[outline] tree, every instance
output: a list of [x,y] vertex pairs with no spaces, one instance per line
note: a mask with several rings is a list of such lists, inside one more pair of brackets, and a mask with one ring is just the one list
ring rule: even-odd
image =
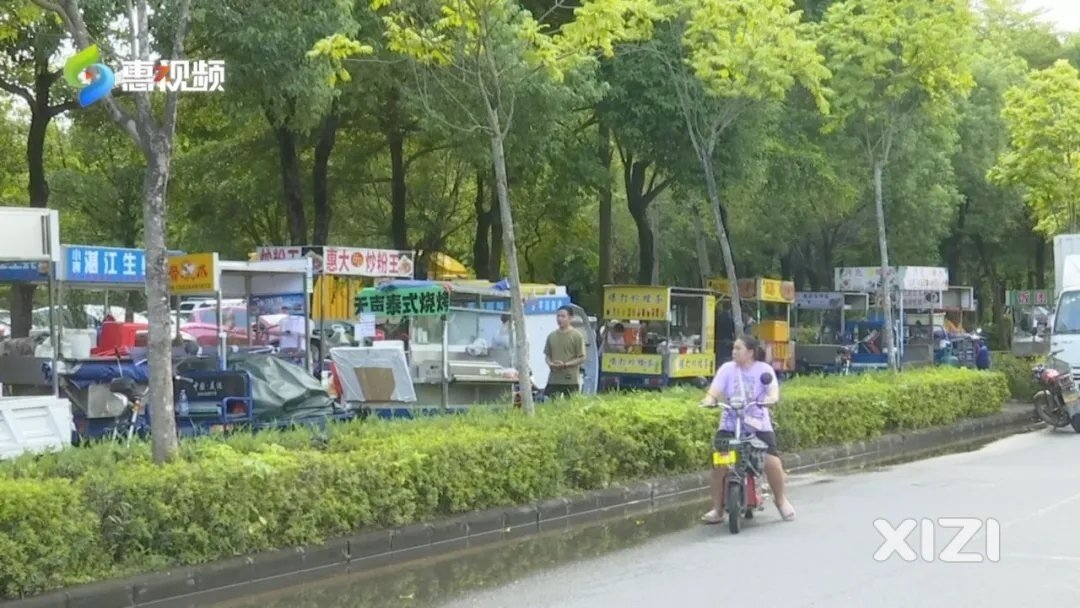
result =
[[668,70],[669,86],[675,90],[687,133],[704,177],[706,194],[711,205],[729,282],[736,333],[742,333],[742,317],[736,273],[724,203],[721,199],[715,168],[717,148],[723,136],[757,103],[782,100],[797,82],[812,93],[822,111],[827,111],[823,83],[829,75],[817,50],[808,25],[800,22],[801,13],[792,10],[792,0],[705,0],[700,2],[677,3],[672,7],[676,16],[663,36],[659,36],[644,48],[661,58]]
[[[139,148],[147,164],[143,182],[143,223],[145,240],[147,313],[149,322],[148,355],[150,369],[149,392],[154,462],[161,463],[174,459],[179,449],[172,397],[171,329],[166,238],[167,212],[166,194],[169,180],[178,110],[179,90],[167,91],[161,116],[155,118],[151,92],[133,93],[135,112],[109,95],[101,100],[110,117]],[[175,26],[171,30],[158,32],[157,40],[169,49],[167,59],[174,60],[182,58],[191,10],[191,0],[171,0],[163,5],[155,5],[158,15]],[[85,50],[93,44],[79,0],[33,0],[38,6],[56,13],[62,18],[78,49]],[[152,49],[149,22],[150,4],[148,0],[134,0],[129,16],[131,59],[150,61]],[[109,51],[107,41],[102,40],[97,43]],[[109,56],[119,57],[110,51]]]
[[[892,159],[896,140],[924,115],[939,120],[953,120],[956,102],[967,96],[974,84],[969,65],[974,37],[972,16],[966,0],[846,0],[829,6],[824,19],[821,39],[833,77],[832,118],[828,130],[844,129],[863,149],[872,177],[882,276],[890,276],[884,197],[884,174]],[[884,343],[892,370],[898,366],[894,344],[892,298],[888,280],[883,280],[881,288],[885,317]]]
[[[197,28],[191,41],[229,66],[230,94],[240,111],[253,109],[263,115],[274,137],[279,158],[283,212],[287,220],[289,239],[293,245],[326,245],[329,234],[332,212],[328,182],[329,165],[350,96],[333,87],[333,74],[325,62],[310,62],[306,52],[328,31],[356,32],[358,24],[352,19],[352,0],[293,0],[289,2],[233,2],[211,3],[197,11],[194,17]],[[302,154],[310,139],[313,144],[311,188],[304,188]],[[309,238],[305,191],[310,189],[314,213],[313,229]]]
[[989,174],[994,183],[1004,186],[1023,186],[1023,197],[1036,218],[1035,230],[1049,237],[1065,231],[1077,231],[1080,226],[1076,197],[1080,181],[1080,73],[1067,60],[1059,60],[1052,67],[1032,73],[1025,84],[1009,89],[1006,93],[1003,114],[1009,137],[1009,146]]
[[[49,125],[54,118],[79,105],[73,100],[56,99],[53,89],[63,74],[62,70],[50,68],[50,60],[64,40],[63,26],[57,17],[24,0],[19,0],[11,11],[0,13],[0,47],[0,90],[11,94],[25,103],[30,112],[30,122],[26,137],[25,157],[29,177],[27,186],[29,206],[39,208],[48,207],[49,191],[45,168],[45,146]],[[12,336],[28,336],[31,325],[35,285],[15,285],[12,290]]]
[[450,128],[467,135],[480,134],[489,140],[511,287],[511,308],[516,337],[516,357],[523,406],[531,416],[533,412],[527,338],[514,223],[509,195],[505,145],[520,99],[538,91],[546,83],[562,83],[575,69],[589,63],[596,50],[611,56],[618,42],[650,35],[654,18],[661,17],[655,6],[646,0],[596,0],[583,3],[573,11],[575,18],[556,29],[549,28],[512,0],[439,0],[435,11],[418,10],[399,0],[373,0],[375,9],[388,9],[385,18],[388,49],[413,60],[422,95],[430,101],[429,91],[434,87],[455,110],[451,112],[432,111]]

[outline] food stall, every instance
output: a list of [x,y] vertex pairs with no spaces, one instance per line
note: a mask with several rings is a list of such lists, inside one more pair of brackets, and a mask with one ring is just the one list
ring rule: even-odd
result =
[[[792,308],[795,302],[796,294],[794,282],[758,277],[738,280],[740,299],[745,305],[749,303],[748,309],[744,309],[744,313],[749,313],[754,322],[751,326],[751,333],[761,341],[766,351],[766,360],[778,373],[789,373],[795,370],[794,342],[791,335]],[[721,302],[730,301],[729,283],[727,278],[708,278],[707,287],[720,298]],[[717,353],[718,360],[726,360],[730,358],[730,353]]]
[[1007,290],[1005,302],[1012,320],[1011,353],[1020,357],[1032,357],[1050,354],[1050,333],[1053,306],[1055,301],[1052,290]]
[[714,336],[716,298],[708,290],[659,286],[605,285],[603,291],[603,320],[610,334],[617,323],[623,330],[620,342],[607,341],[600,356],[599,390],[630,388],[657,388],[684,383],[700,384],[711,379],[716,370]]
[[801,373],[823,372],[832,373],[840,371],[844,349],[853,342],[844,330],[850,320],[864,320],[869,309],[869,295],[864,293],[826,292],[798,292],[796,296],[794,311],[794,325],[797,336],[795,346],[796,368]]
[[[50,364],[55,368],[60,349],[55,319],[56,271],[60,256],[59,233],[59,215],[56,210],[0,207],[0,264],[13,264],[7,269],[25,273],[31,281],[40,280],[43,274],[49,300],[51,352],[49,358],[37,362]],[[18,396],[6,396],[0,391],[0,458],[14,457],[24,453],[60,449],[70,445],[72,420],[69,400],[60,397],[59,386],[54,374],[47,392],[45,387],[37,387],[33,394]],[[29,357],[34,358],[35,342],[33,338],[25,339],[12,338],[0,343],[0,375],[16,357],[25,360],[24,350],[29,350]]]
[[[215,347],[220,371],[227,369],[228,350],[238,351],[237,341],[249,350],[267,350],[255,346],[255,332],[269,330],[258,325],[265,307],[289,309],[278,321],[282,338],[277,354],[310,371],[312,367],[310,343],[311,328],[307,294],[311,293],[312,261],[307,258],[273,261],[222,261],[216,253],[196,253],[168,257],[170,295],[176,296],[209,296],[217,300],[215,309],[217,336],[209,342]],[[247,305],[239,310],[227,309],[222,306],[222,298],[243,298]]]
[[[369,410],[379,417],[413,417],[417,415],[461,410],[476,404],[509,403],[518,378],[515,367],[514,334],[503,312],[488,305],[491,301],[508,300],[510,296],[504,291],[429,281],[400,280],[361,290],[356,296],[357,335],[367,338],[365,346],[336,348],[331,351],[334,378],[343,400]],[[379,331],[385,339],[374,339]]]
[[[546,387],[550,373],[544,352],[547,336],[557,328],[556,316],[560,307],[569,306],[572,312],[570,324],[582,333],[586,346],[586,361],[582,366],[584,370],[581,390],[582,394],[595,394],[597,390],[599,363],[599,356],[595,330],[587,312],[579,306],[573,303],[564,286],[552,284],[530,284],[520,285],[524,306],[524,312],[527,338],[530,349],[529,363],[534,385],[539,388]],[[461,280],[450,282],[455,288],[464,287],[496,290],[507,294],[506,298],[486,300],[483,304],[486,309],[510,314],[509,283],[505,280],[493,283],[485,280]]]
[[[933,337],[939,325],[944,338],[944,313],[940,312],[941,293],[949,289],[948,269],[940,267],[901,266],[889,269],[887,285],[894,314],[894,333],[899,362],[903,365],[924,365],[934,363],[936,346],[932,341],[920,340],[913,344],[906,344],[909,333],[906,311],[927,311],[924,319],[918,312],[913,319],[911,327],[926,326],[925,330],[915,328],[914,333],[924,332]],[[865,322],[849,323],[845,328],[860,346],[852,363],[877,367],[888,367],[888,359],[881,334],[884,328],[881,266],[834,268],[834,287],[839,291],[861,291],[871,294],[873,308],[880,312],[871,315]]]
[[[355,344],[360,338],[351,334],[355,315],[355,296],[358,291],[381,281],[397,279],[413,279],[416,269],[415,252],[394,250],[330,246],[262,246],[257,249],[255,257],[261,261],[278,261],[309,258],[312,264],[313,290],[310,307],[315,325],[315,347],[314,360],[318,370],[322,370],[324,364],[330,357],[330,349],[337,344]],[[328,332],[328,323],[332,331]]]

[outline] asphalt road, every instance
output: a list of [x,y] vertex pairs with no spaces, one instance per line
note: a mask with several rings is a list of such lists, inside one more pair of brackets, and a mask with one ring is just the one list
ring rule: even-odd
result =
[[[959,607],[1076,606],[1080,600],[1080,437],[1070,431],[1041,431],[1010,437],[975,451],[850,475],[813,479],[818,482],[794,488],[791,497],[800,517],[794,522],[782,522],[773,507],[760,514],[735,537],[723,526],[698,526],[652,539],[635,547],[531,574],[503,586],[474,593],[440,605],[450,608],[531,607],[679,606],[683,608],[745,605],[792,608],[806,606],[853,608],[918,605]],[[945,517],[995,519],[1000,525],[1000,561],[976,563],[943,562],[942,550],[960,530],[938,526],[934,562],[906,561],[894,553],[887,561],[877,561],[874,555],[885,541],[873,522],[883,517],[896,527],[902,520]],[[986,555],[988,533],[981,532],[961,551]],[[906,540],[921,555],[919,530]]]

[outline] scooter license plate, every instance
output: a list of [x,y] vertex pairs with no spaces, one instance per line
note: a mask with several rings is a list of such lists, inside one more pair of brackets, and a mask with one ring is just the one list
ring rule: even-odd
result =
[[1064,393],[1064,402],[1068,405],[1073,405],[1080,401],[1080,393],[1075,390],[1071,390]]
[[737,452],[733,451],[723,453],[719,452],[714,452],[713,457],[713,464],[716,466],[728,466],[733,464],[736,462]]

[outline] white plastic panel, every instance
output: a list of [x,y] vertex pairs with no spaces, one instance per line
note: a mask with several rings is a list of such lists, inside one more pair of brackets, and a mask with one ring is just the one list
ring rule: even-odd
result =
[[73,420],[69,400],[50,396],[22,397],[0,398],[0,459],[11,458],[27,452],[38,452],[63,449],[70,445]]
[[58,210],[11,207],[0,207],[0,261],[46,261],[59,262],[60,258],[59,227]]

